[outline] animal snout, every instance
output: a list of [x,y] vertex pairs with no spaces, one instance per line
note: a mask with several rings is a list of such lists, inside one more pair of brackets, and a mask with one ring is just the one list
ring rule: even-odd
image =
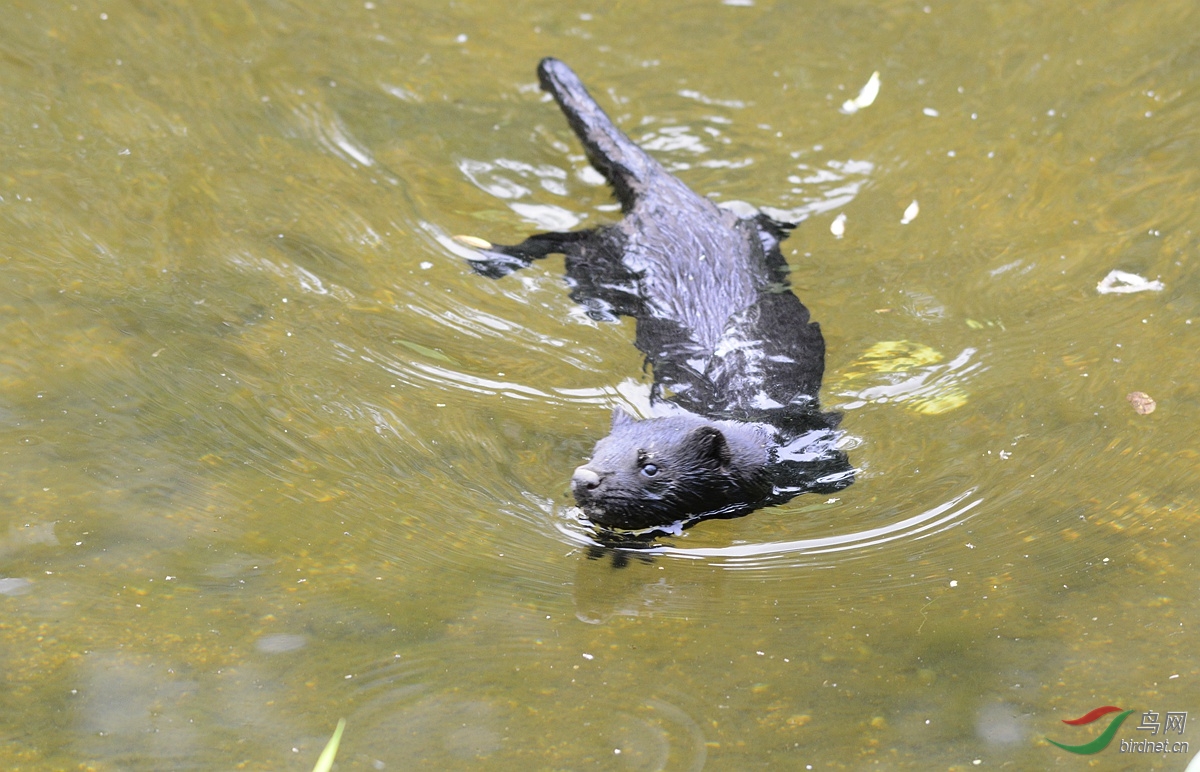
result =
[[586,466],[580,466],[574,472],[572,478],[572,488],[576,495],[583,494],[593,491],[601,485],[602,478],[598,473]]

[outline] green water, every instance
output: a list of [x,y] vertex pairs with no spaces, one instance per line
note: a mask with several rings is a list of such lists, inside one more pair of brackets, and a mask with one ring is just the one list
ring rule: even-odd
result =
[[[52,4],[16,0],[0,7],[0,679],[0,768],[19,770],[310,769],[340,716],[347,719],[337,770],[1181,769],[1200,748],[1197,565],[1200,287],[1200,8],[1191,2],[719,3],[154,2],[146,0]],[[647,382],[628,324],[594,324],[565,295],[560,257],[495,283],[472,274],[448,236],[465,233],[511,243],[536,230],[611,221],[614,207],[555,108],[535,88],[534,65],[550,53],[573,65],[622,126],[696,190],[806,219],[785,245],[795,286],[828,338],[824,404],[841,409],[860,479],[846,491],[691,529],[651,561],[589,560],[567,506],[566,479],[606,429],[612,406],[636,400]],[[1118,740],[1164,739],[1136,728],[1144,712],[1188,712],[1189,754],[1121,754]],[[1105,726],[1061,724],[1103,704],[1135,710],[1108,750],[1080,758],[1046,743],[1084,744]],[[1115,268],[1161,283],[1162,289],[1104,295],[1096,286]],[[879,99],[853,115],[839,111],[878,70]],[[1139,416],[1125,398],[1138,390],[1156,399],[1157,411]]]

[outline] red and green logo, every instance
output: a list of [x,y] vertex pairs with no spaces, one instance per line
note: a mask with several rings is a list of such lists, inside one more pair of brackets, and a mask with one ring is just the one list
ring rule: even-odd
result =
[[1113,713],[1119,713],[1109,724],[1102,733],[1087,743],[1076,745],[1069,745],[1057,742],[1047,737],[1047,741],[1060,748],[1069,752],[1082,755],[1088,755],[1098,753],[1108,746],[1123,722],[1133,711],[1109,705],[1096,708],[1076,719],[1062,720],[1066,724],[1072,726],[1080,726],[1092,723],[1104,716]]

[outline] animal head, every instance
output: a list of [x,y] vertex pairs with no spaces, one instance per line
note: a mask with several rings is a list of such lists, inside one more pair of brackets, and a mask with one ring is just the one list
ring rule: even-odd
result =
[[764,489],[766,451],[743,436],[728,436],[733,426],[727,422],[716,423],[692,416],[685,416],[636,420],[618,408],[614,413],[610,434],[597,443],[590,461],[576,469],[572,479],[572,490],[577,503],[594,523],[612,528],[639,529],[670,524],[760,500],[768,491]]

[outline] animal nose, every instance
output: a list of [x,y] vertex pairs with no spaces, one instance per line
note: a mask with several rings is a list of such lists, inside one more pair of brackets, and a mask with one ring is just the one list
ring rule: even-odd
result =
[[580,466],[574,471],[572,479],[572,486],[575,491],[591,491],[596,489],[600,484],[602,480],[601,476],[591,469],[585,466]]

